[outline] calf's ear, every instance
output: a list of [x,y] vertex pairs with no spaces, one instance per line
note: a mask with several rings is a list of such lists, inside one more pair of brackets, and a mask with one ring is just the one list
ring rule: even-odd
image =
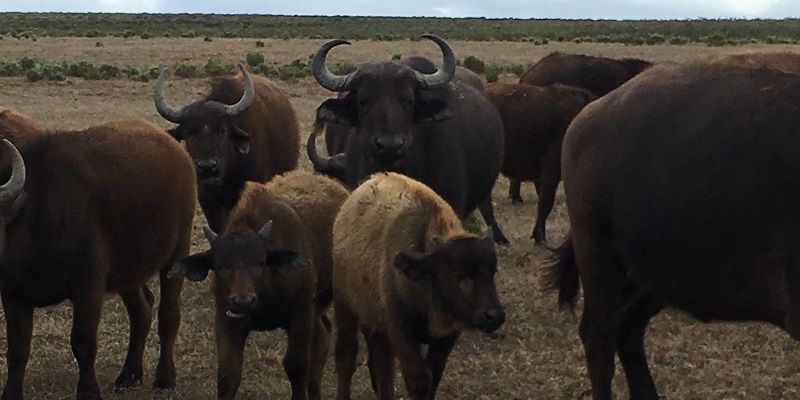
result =
[[325,100],[317,109],[317,119],[332,123],[348,126],[356,126],[358,121],[355,95],[352,93],[342,98]]
[[289,265],[293,265],[298,264],[298,261],[301,261],[299,253],[289,250],[278,249],[268,251],[266,257],[266,265],[271,266]]
[[395,257],[394,262],[396,267],[405,273],[408,278],[413,281],[420,281],[426,274],[431,273],[425,259],[425,255],[422,253],[414,251],[409,251],[407,252],[399,252]]
[[167,275],[169,278],[183,276],[192,281],[199,282],[204,280],[212,267],[212,255],[208,252],[203,252],[185,258],[175,263],[168,273]]
[[451,110],[447,103],[437,99],[427,100],[421,99],[423,100],[418,100],[414,113],[414,118],[416,122],[429,123],[433,123],[451,119],[453,115]]

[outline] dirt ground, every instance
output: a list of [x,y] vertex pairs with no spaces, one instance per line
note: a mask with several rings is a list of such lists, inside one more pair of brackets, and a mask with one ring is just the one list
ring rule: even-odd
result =
[[[542,292],[538,281],[542,266],[552,252],[529,241],[537,199],[530,184],[524,185],[522,205],[512,205],[506,197],[507,179],[500,178],[493,193],[498,220],[513,244],[498,248],[500,263],[497,278],[501,298],[509,318],[496,334],[466,333],[453,351],[439,393],[439,399],[588,399],[590,389],[577,330],[577,317],[556,310],[554,294]],[[681,313],[665,312],[654,319],[647,334],[647,347],[653,374],[664,399],[792,399],[800,397],[800,346],[779,329],[761,324],[702,324]],[[70,80],[58,83],[30,83],[21,78],[0,78],[0,104],[32,116],[51,129],[80,128],[118,117],[141,117],[168,127],[157,115],[151,100],[152,84],[126,80],[94,81]],[[15,59],[25,55],[50,60],[82,60],[142,66],[186,60],[204,62],[208,59],[239,60],[254,49],[253,40],[217,39],[208,44],[200,39],[41,39],[37,42],[9,40],[0,41],[0,59]],[[178,387],[171,397],[177,399],[214,398],[216,394],[212,307],[208,283],[186,283],[183,298],[183,320],[177,349]],[[29,399],[61,399],[73,397],[78,371],[69,347],[71,308],[65,304],[36,311],[32,352],[27,370],[27,395]],[[764,47],[641,46],[556,44],[537,46],[526,43],[453,42],[457,56],[473,55],[495,63],[530,63],[554,50],[618,57],[640,57],[656,61],[689,61],[725,53],[756,51]],[[112,385],[126,353],[128,325],[124,307],[116,296],[108,296],[100,329],[97,365],[98,378],[106,399],[151,399],[150,387],[157,357],[157,334],[149,335],[143,386],[124,393],[112,393]],[[252,333],[248,345],[239,399],[287,398],[290,390],[281,366],[286,337],[282,332]],[[436,56],[436,47],[425,42],[359,42],[347,48],[334,50],[331,60],[357,62],[388,59],[392,54]],[[309,133],[316,106],[331,94],[321,90],[311,78],[295,82],[278,84],[289,94],[298,113],[304,135]],[[269,60],[285,62],[309,56],[322,40],[268,40],[264,52]],[[185,103],[206,93],[206,80],[170,80],[168,96],[173,103]],[[568,228],[562,193],[549,220],[548,233],[551,245],[559,244]],[[354,379],[354,399],[373,399],[361,346],[360,366]],[[331,356],[324,379],[324,398],[334,398],[334,370]],[[198,211],[192,252],[208,247],[199,228],[205,222]],[[615,380],[616,398],[628,398],[624,377],[619,371]],[[767,51],[800,51],[800,47],[768,46]],[[400,378],[396,388],[401,399],[406,397]],[[5,375],[5,358],[0,356],[0,373]],[[310,168],[303,151],[302,168]],[[5,340],[0,340],[0,351],[5,352]],[[103,41],[104,47],[93,47],[96,41]]]

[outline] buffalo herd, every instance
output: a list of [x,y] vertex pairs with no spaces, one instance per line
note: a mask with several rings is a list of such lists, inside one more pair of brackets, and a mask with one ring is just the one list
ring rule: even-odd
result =
[[[241,382],[245,343],[250,332],[283,329],[288,343],[283,365],[294,400],[317,400],[335,326],[336,399],[350,400],[360,332],[367,344],[367,366],[376,398],[395,399],[395,359],[410,399],[433,400],[454,345],[464,330],[496,331],[507,319],[494,282],[498,264],[495,243],[509,243],[494,216],[491,191],[500,173],[511,179],[509,198],[519,203],[521,181],[533,181],[540,200],[531,236],[537,245],[547,243],[546,222],[562,178],[571,230],[545,270],[544,287],[557,291],[560,306],[574,308],[583,287],[583,312],[579,326],[593,400],[612,399],[615,356],[620,359],[631,399],[659,399],[645,354],[644,335],[651,318],[667,307],[684,310],[700,320],[763,321],[776,325],[800,341],[800,55],[790,53],[744,54],[686,64],[675,64],[552,53],[529,68],[517,82],[484,84],[480,77],[458,65],[453,49],[440,36],[424,35],[442,50],[441,66],[421,57],[363,64],[348,74],[336,75],[325,64],[329,51],[348,42],[336,39],[323,44],[311,58],[312,74],[321,87],[337,94],[318,106],[306,149],[316,173],[297,170],[300,150],[299,122],[287,95],[269,80],[252,75],[240,64],[241,75],[213,80],[209,95],[181,108],[168,103],[162,69],[152,97],[159,115],[176,126],[168,131],[139,119],[106,122],[80,131],[48,131],[29,118],[0,106],[0,295],[7,327],[5,400],[23,399],[25,370],[31,349],[34,309],[70,300],[73,307],[70,343],[78,368],[76,399],[101,399],[95,368],[98,326],[105,294],[119,293],[131,321],[128,351],[114,388],[138,385],[143,377],[143,355],[156,300],[146,283],[157,273],[161,284],[158,311],[159,355],[152,386],[159,391],[176,388],[174,349],[180,322],[180,296],[184,280],[203,281],[213,272],[218,399],[234,399]],[[189,255],[196,201],[209,223],[203,228],[209,250]],[[487,225],[484,234],[468,228],[467,219],[477,210]],[[324,130],[325,152],[315,143]]]

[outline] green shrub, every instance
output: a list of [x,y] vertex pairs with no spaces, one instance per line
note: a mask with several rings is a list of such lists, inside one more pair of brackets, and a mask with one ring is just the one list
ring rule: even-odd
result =
[[703,42],[705,42],[707,46],[711,46],[716,47],[723,46],[728,43],[727,42],[727,38],[721,34],[717,33],[707,37],[703,38]]
[[146,32],[145,32],[140,35],[140,38],[144,40],[151,39],[153,37],[150,33]]
[[689,39],[688,37],[680,36],[674,36],[669,39],[669,43],[672,45],[685,45],[689,43]]
[[488,64],[485,69],[485,75],[487,82],[491,83],[497,81],[500,75],[503,71],[502,67],[494,64]]
[[29,70],[35,67],[36,63],[33,59],[26,56],[27,57],[22,57],[19,61],[19,66],[25,71]]
[[89,38],[93,38],[101,36],[100,32],[98,30],[94,29],[90,29],[85,32],[84,36]]
[[337,75],[345,75],[350,73],[356,70],[357,66],[353,64],[349,63],[335,63],[331,69],[332,72]]
[[402,56],[401,54],[393,54],[391,58],[391,60],[401,60]]
[[29,81],[34,82],[40,81],[40,80],[44,79],[44,73],[43,68],[39,63],[32,68],[28,69],[26,72],[26,77]]
[[466,56],[463,62],[463,66],[468,69],[478,74],[483,74],[486,69],[486,64],[481,60],[476,57],[472,56]]
[[11,77],[18,76],[22,74],[23,70],[18,63],[1,61],[0,64],[0,76],[5,77]]
[[479,235],[483,234],[480,222],[473,211],[465,221],[463,225],[464,229],[474,234]]
[[304,77],[310,75],[310,70],[308,65],[304,61],[297,59],[292,62],[292,63],[280,66],[278,69],[278,75],[279,79],[284,80],[290,80]]
[[508,72],[512,73],[518,77],[525,73],[525,66],[521,64],[513,64],[508,68]]
[[645,43],[648,45],[657,45],[665,43],[666,39],[663,35],[656,33],[652,33],[654,34],[651,34],[645,38]]
[[175,70],[175,75],[184,78],[196,78],[202,75],[195,65],[185,62],[178,65]]
[[259,65],[264,64],[265,60],[264,54],[252,52],[254,53],[248,53],[246,57],[247,64],[252,67]]
[[114,78],[118,77],[120,71],[118,67],[111,65],[106,64],[102,64],[99,68],[98,73],[99,71],[99,78],[105,80]]
[[136,33],[133,31],[128,29],[128,30],[123,31],[122,35],[124,38],[128,38],[136,36]]
[[278,69],[271,65],[267,64],[260,64],[250,69],[250,72],[259,75],[270,77],[278,77]]
[[209,60],[206,64],[203,69],[205,76],[216,76],[231,75],[235,74],[236,70],[234,64],[225,64],[215,60]]
[[610,36],[606,35],[600,35],[595,37],[595,42],[600,43],[610,43],[612,42],[612,38]]
[[183,32],[181,35],[181,37],[186,38],[192,38],[196,37],[196,32],[193,30],[188,30],[190,31]]

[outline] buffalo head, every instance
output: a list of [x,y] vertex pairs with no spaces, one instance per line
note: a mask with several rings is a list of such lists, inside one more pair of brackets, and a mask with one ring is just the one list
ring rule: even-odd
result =
[[[422,73],[403,63],[388,62],[364,64],[348,75],[335,75],[326,66],[326,56],[332,48],[349,42],[342,40],[335,40],[325,43],[315,54],[312,63],[312,69],[317,82],[323,87],[332,91],[349,93],[341,98],[327,100],[318,107],[316,120],[354,127],[358,138],[358,147],[367,158],[382,169],[392,169],[393,164],[403,157],[414,140],[418,125],[446,120],[452,116],[446,102],[431,90],[448,84],[455,73],[456,61],[452,50],[444,40],[434,35],[422,35],[438,44],[443,54],[443,63],[440,69],[430,74]],[[309,154],[317,169],[321,169],[318,163],[335,163],[339,160],[331,160],[318,154]],[[315,135],[308,140],[310,145]]]
[[505,314],[499,302],[494,279],[496,271],[497,262],[493,239],[490,234],[483,238],[459,238],[448,240],[434,237],[437,248],[427,254],[414,251],[404,251],[397,254],[394,261],[396,267],[412,282],[429,282],[432,295],[437,296],[443,311],[456,321],[470,327],[475,327],[485,332],[493,332],[505,322]]
[[199,100],[180,109],[174,108],[166,102],[163,83],[166,70],[162,67],[154,92],[154,100],[158,113],[167,120],[180,125],[169,131],[175,138],[186,142],[187,148],[193,159],[200,184],[219,184],[226,171],[228,164],[236,153],[248,154],[250,146],[250,135],[234,124],[234,119],[253,103],[255,96],[255,88],[250,75],[243,64],[238,64],[244,79],[244,92],[240,100],[234,104],[230,105],[207,99]]
[[212,269],[215,273],[215,289],[218,305],[224,309],[227,316],[233,318],[242,318],[259,306],[259,294],[270,295],[281,290],[277,287],[283,283],[288,269],[309,264],[294,250],[271,248],[269,242],[273,223],[270,219],[257,233],[247,234],[234,234],[218,236],[209,226],[204,227],[204,233],[211,245],[210,250],[186,258],[177,263],[171,271],[171,275],[182,275],[193,281],[203,281]]

